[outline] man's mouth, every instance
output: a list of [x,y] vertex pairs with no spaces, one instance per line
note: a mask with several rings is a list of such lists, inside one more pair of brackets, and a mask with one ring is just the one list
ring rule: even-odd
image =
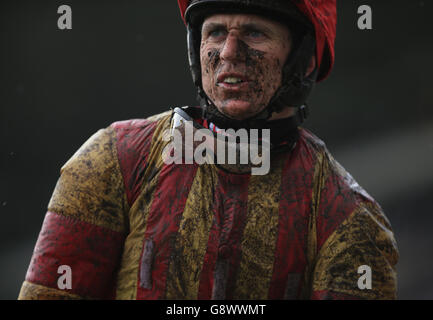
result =
[[243,82],[243,80],[239,78],[235,77],[229,77],[225,78],[223,82],[226,83],[230,84],[234,84]]
[[240,75],[236,74],[222,73],[224,74],[219,75],[217,79],[217,86],[232,90],[239,90],[247,84],[248,80],[245,76]]

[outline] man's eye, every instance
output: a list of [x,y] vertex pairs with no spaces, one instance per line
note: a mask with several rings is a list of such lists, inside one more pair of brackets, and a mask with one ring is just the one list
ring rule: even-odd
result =
[[252,30],[248,32],[247,35],[252,38],[259,38],[264,37],[264,33],[260,31],[256,30]]
[[226,33],[226,31],[222,29],[215,29],[217,30],[213,30],[209,32],[208,36],[213,38],[217,38],[225,35]]

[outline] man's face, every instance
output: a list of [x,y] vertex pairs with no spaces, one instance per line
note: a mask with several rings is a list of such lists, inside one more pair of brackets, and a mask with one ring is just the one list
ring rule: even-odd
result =
[[216,106],[219,111],[231,118],[241,120],[254,116],[265,108],[276,91],[281,86],[282,68],[287,58],[291,48],[291,40],[288,28],[282,24],[256,15],[244,14],[219,14],[208,17],[203,23],[200,53],[201,60],[202,82],[203,89]]

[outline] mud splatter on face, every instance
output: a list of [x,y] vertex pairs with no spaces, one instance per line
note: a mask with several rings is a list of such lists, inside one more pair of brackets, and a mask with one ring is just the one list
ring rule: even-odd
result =
[[[282,72],[282,66],[288,56],[289,48],[286,41],[280,39],[288,39],[288,30],[278,29],[269,36],[263,37],[257,40],[246,37],[236,29],[233,33],[226,31],[226,37],[220,41],[215,41],[206,38],[202,39],[201,46],[202,86],[207,95],[221,112],[234,119],[242,120],[253,116],[263,110],[281,84]],[[215,20],[220,20],[222,24],[227,25],[226,30],[230,30],[230,21],[236,21],[238,26],[244,19],[247,23],[252,21],[251,15],[220,15],[211,17]],[[238,75],[242,78],[243,85],[238,87],[223,84],[221,77],[233,74]],[[287,32],[279,37],[278,32],[282,33]]]
[[209,73],[211,69],[212,70],[215,70],[219,62],[220,58],[220,51],[216,49],[211,49],[213,50],[208,51],[208,63],[205,65],[206,73]]

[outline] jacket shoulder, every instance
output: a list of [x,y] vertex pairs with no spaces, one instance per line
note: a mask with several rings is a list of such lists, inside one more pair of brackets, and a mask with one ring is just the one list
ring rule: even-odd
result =
[[170,110],[144,119],[135,119],[115,122],[109,126],[115,131],[116,141],[116,150],[121,173],[124,181],[128,204],[131,206],[141,191],[144,181],[154,174],[155,163],[152,150],[156,150],[159,146],[163,130],[169,126],[172,111]]
[[342,191],[353,193],[356,197],[369,202],[374,202],[374,200],[357,182],[352,176],[334,157],[328,149],[323,141],[311,132],[305,129],[301,129],[300,140],[313,162],[316,163],[316,169],[320,171],[320,176],[324,181],[322,182],[328,181],[335,187]]
[[112,230],[119,232],[125,231],[123,213],[125,208],[123,182],[120,174],[115,151],[115,138],[113,129],[105,128],[98,131],[88,139],[68,161],[61,167],[61,174],[48,206],[49,211],[54,212]]
[[135,130],[138,131],[141,129],[145,129],[145,128],[150,126],[155,125],[162,120],[163,120],[171,116],[172,111],[170,110],[157,114],[146,118],[140,119],[132,119],[120,121],[116,121],[109,126],[111,127],[117,131],[120,130],[127,130],[131,131]]

